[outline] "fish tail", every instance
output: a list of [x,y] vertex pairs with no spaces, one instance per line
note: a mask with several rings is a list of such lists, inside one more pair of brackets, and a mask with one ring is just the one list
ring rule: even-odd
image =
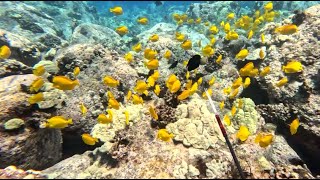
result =
[[77,78],[74,82],[74,84],[79,85],[80,85],[79,80]]
[[68,124],[73,124],[72,118],[71,118],[69,119],[68,120]]
[[112,12],[113,12],[113,8],[109,8],[109,11]]

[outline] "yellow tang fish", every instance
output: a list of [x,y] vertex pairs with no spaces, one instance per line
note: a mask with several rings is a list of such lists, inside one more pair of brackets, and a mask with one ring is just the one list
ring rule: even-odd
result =
[[275,33],[279,33],[283,35],[289,35],[294,33],[298,31],[298,27],[296,25],[292,24],[287,24],[289,25],[283,25],[285,26],[278,27],[275,29]]
[[190,95],[193,95],[198,89],[198,84],[196,81],[192,86],[190,90]]
[[240,139],[242,142],[247,140],[247,139],[250,134],[250,133],[247,127],[242,125],[241,127],[240,125],[240,128],[237,134],[236,133],[236,137]]
[[235,15],[235,13],[230,13],[227,15],[227,19],[230,19],[228,20],[233,19],[234,19]]
[[56,116],[51,118],[45,123],[45,127],[48,128],[57,128],[61,129],[67,127],[68,127],[69,124],[73,124],[73,122],[71,118],[67,120],[68,119],[66,119],[62,116]]
[[158,133],[157,134],[157,138],[166,142],[169,142],[172,137],[173,139],[173,135],[171,132],[170,135],[166,129],[159,129]]
[[202,52],[204,56],[212,56],[214,53],[215,52],[213,48],[212,49],[210,45],[208,45],[206,46],[203,48],[202,47]]
[[227,87],[223,89],[224,94],[229,95],[231,92],[231,87]]
[[271,11],[273,8],[273,3],[272,2],[268,2],[264,7],[265,10],[267,11]]
[[132,94],[131,90],[129,90],[126,97],[126,100],[129,101],[132,95]]
[[155,59],[157,54],[157,51],[150,49],[148,49],[148,48],[144,50],[144,57],[149,60]]
[[186,21],[190,24],[194,23],[194,19],[189,19]]
[[34,69],[33,70],[33,74],[37,76],[40,76],[44,74],[45,73],[45,69],[44,65],[41,65],[39,66]]
[[259,52],[259,55],[260,59],[264,59],[265,55],[262,49],[262,47]]
[[140,17],[142,18],[138,18],[137,21],[138,23],[144,25],[148,24],[148,19],[145,17]]
[[109,108],[113,108],[118,110],[120,106],[119,102],[115,99],[114,98],[110,98],[108,102],[108,106]]
[[222,110],[223,109],[225,105],[224,101],[221,101],[219,104],[220,109]]
[[164,55],[164,56],[166,59],[170,59],[171,55],[171,52],[168,50],[167,50]]
[[243,99],[239,99],[238,102],[238,108],[240,108],[240,110],[243,106]]
[[149,87],[153,87],[155,85],[155,81],[153,77],[151,76],[149,76],[147,80],[148,84],[146,85]]
[[122,7],[118,6],[116,6],[114,7],[109,9],[110,12],[116,15],[122,15],[123,13]]
[[185,84],[185,88],[187,89],[191,89],[192,85],[192,80],[188,80]]
[[246,77],[245,81],[243,85],[244,88],[247,88],[250,84],[251,82],[249,77]]
[[239,88],[236,88],[231,94],[229,97],[230,99],[234,99],[237,94],[238,94],[239,90]]
[[158,116],[155,110],[152,106],[149,106],[149,111],[153,119],[158,120]]
[[33,82],[30,86],[30,91],[34,92],[38,92],[39,89],[43,86],[44,82],[45,81],[41,78],[37,78],[37,79],[33,81]]
[[156,34],[152,35],[149,39],[150,41],[155,42],[159,40],[159,36]]
[[175,81],[178,80],[176,76],[174,75],[176,74],[171,74],[166,81],[166,87],[170,89],[171,89],[172,86]]
[[221,21],[220,26],[223,27],[225,26],[225,22],[223,21]]
[[81,102],[80,105],[80,109],[83,116],[85,116],[87,112],[87,108],[85,107],[83,102]]
[[297,133],[297,129],[298,129],[300,122],[299,124],[299,119],[297,118],[295,119],[294,119],[290,125],[290,131],[291,135],[293,135]]
[[80,68],[79,67],[75,67],[73,71],[73,73],[75,77],[79,75],[80,71]]
[[236,110],[236,106],[232,106],[231,111],[232,116],[234,116],[236,112],[237,108]]
[[197,82],[199,86],[201,84],[203,80],[202,77],[200,77]]
[[255,141],[255,143],[259,143],[260,146],[264,148],[271,144],[273,140],[273,135],[271,134],[264,134],[260,133],[256,136]]
[[129,112],[126,110],[123,112],[125,115],[126,120],[125,121],[126,125],[129,125]]
[[217,26],[214,25],[210,27],[209,31],[213,34],[217,34],[219,32],[219,28],[218,30]]
[[[206,92],[203,92],[202,96],[204,99],[208,99]],[[208,92],[211,97],[213,93],[212,90],[213,89],[208,89],[207,92]]]
[[110,98],[114,98],[115,100],[115,97],[111,91],[107,91],[107,96],[110,100]]
[[0,52],[0,59],[6,59],[10,57],[11,53],[11,51],[9,47],[5,45],[3,45],[2,47],[1,45]]
[[53,83],[53,87],[61,90],[72,90],[74,89],[76,85],[80,85],[79,80],[76,80],[78,79],[72,81],[72,80],[65,76],[55,76],[52,81]]
[[238,33],[237,33],[233,31],[229,31],[226,35],[225,39],[226,38],[228,40],[237,40],[239,37]]
[[104,84],[111,87],[115,87],[119,86],[120,82],[117,80],[116,80],[110,76],[105,76],[103,80]]
[[196,19],[195,22],[196,24],[200,24],[201,22],[201,18],[200,17]]
[[220,64],[222,59],[222,54],[220,54],[217,59],[216,62],[218,64]]
[[216,40],[213,36],[210,41],[210,45],[213,46],[215,44]]
[[136,52],[140,52],[142,48],[141,43],[139,43],[135,44],[132,48],[132,50],[134,50]]
[[249,52],[247,49],[242,49],[236,56],[236,58],[242,60],[246,58]]
[[142,97],[141,97],[137,95],[134,94],[132,95],[133,99],[133,104],[143,104],[144,101],[143,101]]
[[248,34],[248,39],[251,39],[253,35],[253,31],[251,29]]
[[231,125],[231,121],[228,115],[226,114],[223,119],[227,126],[230,126]]
[[209,81],[208,83],[210,87],[211,86],[213,85],[215,81],[215,77],[213,76]]
[[282,66],[282,70],[286,73],[294,73],[301,72],[303,69],[301,62],[297,61],[291,61],[289,62],[288,62],[286,66]]
[[98,117],[98,122],[102,124],[105,124],[113,122],[112,121],[112,114],[108,114],[109,116],[108,117],[104,114],[100,114]]
[[81,136],[84,143],[88,145],[92,145],[91,146],[95,145],[95,143],[99,141],[98,140],[97,138],[93,138],[90,134],[84,133],[85,134],[81,134],[83,135]]
[[265,67],[260,73],[260,76],[263,77],[267,75],[270,71],[270,66]]
[[39,93],[38,93],[28,98],[28,102],[31,104],[34,104],[44,100],[44,97],[42,92],[41,92]]
[[157,81],[160,75],[158,70],[155,70],[153,74],[150,76],[156,81]]
[[179,21],[181,18],[181,16],[179,14],[175,13],[171,15],[173,16],[171,17],[173,17],[175,21]]
[[132,54],[129,52],[127,54],[126,53],[124,57],[126,61],[130,63],[131,62],[132,62],[134,58]]
[[284,86],[288,81],[289,80],[285,77],[282,78],[282,79],[277,82],[276,86],[279,87]]
[[265,41],[265,36],[262,32],[261,37],[261,42],[264,43]]
[[178,32],[176,32],[176,39],[181,42],[183,42],[185,39],[185,35],[182,34]]
[[183,100],[189,97],[190,93],[190,90],[188,89],[186,90],[185,90],[176,98],[179,100]]
[[153,60],[149,60],[149,61],[144,63],[146,67],[150,70],[154,70],[158,68],[159,66],[159,61],[156,59],[151,59]]
[[189,79],[190,77],[190,72],[188,70],[186,74],[186,79]]
[[228,22],[224,25],[224,29],[225,33],[228,33],[230,30],[230,24]]
[[128,28],[125,26],[120,26],[116,28],[116,32],[120,35],[124,35],[128,33]]
[[159,96],[160,92],[160,86],[157,84],[155,87],[154,91],[157,96]]
[[241,86],[242,84],[242,80],[243,82],[242,77],[237,78],[234,82],[233,81],[232,88],[235,89]]
[[181,85],[181,82],[178,80],[176,80],[171,87],[172,88],[169,88],[171,93],[175,93],[176,92],[180,89]]
[[134,89],[134,91],[135,91],[139,93],[145,93],[143,94],[148,95],[148,90],[147,92],[148,88],[148,85],[144,82],[146,81],[140,80],[138,80]]
[[188,50],[192,48],[192,44],[191,40],[185,40],[181,45],[181,46],[184,50]]

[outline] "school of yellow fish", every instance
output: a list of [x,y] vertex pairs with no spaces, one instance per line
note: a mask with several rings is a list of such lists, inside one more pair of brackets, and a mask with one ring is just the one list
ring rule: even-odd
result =
[[[229,41],[236,40],[240,37],[236,30],[241,29],[245,31],[249,40],[255,37],[260,37],[260,41],[262,45],[265,43],[265,36],[262,32],[259,36],[259,28],[263,23],[274,21],[274,18],[279,17],[279,13],[273,10],[273,4],[270,2],[264,6],[264,12],[256,11],[252,17],[245,15],[237,18],[235,13],[231,12],[226,16],[226,20],[221,22],[220,26],[207,21],[203,23],[201,18],[192,19],[186,14],[181,14],[175,13],[171,16],[178,26],[185,25],[203,25],[207,27],[209,34],[204,34],[210,39],[210,43],[202,47],[201,39],[197,44],[201,51],[200,53],[205,57],[209,57],[215,55],[215,44],[217,37],[215,37],[220,31],[225,33],[224,38]],[[154,73],[148,77],[146,81],[141,79],[137,81],[135,87],[127,92],[125,99],[127,104],[132,100],[132,104],[144,104],[142,95],[148,96],[151,91],[158,97],[163,88],[157,83],[160,73],[158,69],[160,56],[168,60],[172,57],[172,52],[167,48],[162,55],[155,50],[148,48],[144,48],[145,44],[139,42],[132,47],[133,52],[141,54],[145,58],[144,64],[147,69],[154,71]],[[179,77],[174,74],[170,74],[165,83],[166,88],[172,93],[180,92],[176,99],[183,101],[198,91],[199,86],[203,84],[209,85],[208,92],[211,97],[213,94],[212,87],[216,79],[213,75],[211,79],[204,83],[202,77],[198,78],[196,82],[192,82],[190,77],[196,75],[198,71],[191,72],[187,71],[185,77]],[[239,70],[239,77],[233,81],[231,86],[224,87],[222,93],[232,100],[236,99],[239,92],[239,88],[248,88],[253,78],[259,75],[261,79],[271,72],[270,66],[262,67],[259,73],[259,68],[254,66],[251,61]],[[39,91],[44,84],[45,66],[34,67],[33,74],[39,77],[31,84],[29,89],[31,93],[36,93],[28,98],[29,104],[35,104],[45,100],[45,96]],[[81,71],[80,67],[74,67],[73,72],[73,80],[66,76],[54,76],[52,80],[53,87],[62,90],[73,90],[76,86],[80,86],[80,82],[77,78]],[[113,119],[113,113],[112,108],[118,110],[121,105],[110,91],[107,92],[108,104],[107,114],[100,114],[97,118],[97,122],[103,124],[112,123]],[[62,116],[55,116],[46,121],[42,126],[44,128],[64,128],[73,123],[71,119],[67,119]],[[295,73],[299,73],[303,71],[303,67],[300,61],[292,59],[282,66],[282,70],[284,74]],[[186,35],[178,31],[174,33],[175,41],[180,42],[181,49],[188,51],[193,48],[194,44]],[[273,142],[273,134],[259,133],[254,141],[262,147],[266,147]],[[275,28],[274,32],[284,35],[289,35],[298,31],[298,27],[292,24],[288,24]],[[120,80],[107,74],[101,82],[109,88],[116,88],[121,84]],[[238,108],[242,108],[242,99],[239,99],[239,105],[231,107],[231,116],[225,114],[223,120],[227,126],[231,126],[233,117],[236,113]],[[251,134],[246,126],[240,126],[236,136],[241,142],[245,142]],[[171,133],[167,132],[166,129],[160,129],[157,134],[157,138],[167,142],[175,136]],[[87,133],[82,134],[83,142],[88,145],[94,145],[100,141]],[[5,59],[10,57],[11,53],[10,48],[5,45],[0,48],[0,59]],[[238,60],[245,61],[250,52],[244,48],[238,52],[234,58]],[[123,25],[116,28],[115,30],[119,35],[123,36],[129,33],[129,28]],[[290,125],[290,131],[293,136],[296,133],[299,126],[299,120],[295,119]],[[120,16],[124,13],[122,7],[116,6],[108,10],[116,16]],[[153,105],[149,105],[149,112],[153,120],[158,121],[158,116],[157,111]],[[136,58],[135,54],[128,52],[124,55],[124,59],[129,63],[133,62]],[[80,102],[79,107],[82,116],[86,116],[88,111],[84,102]],[[146,25],[150,22],[147,17],[139,17],[136,21],[137,24]],[[281,87],[287,84],[289,79],[284,76],[274,86]],[[148,39],[148,43],[158,42],[161,37],[157,34],[153,34]],[[125,125],[129,125],[129,113],[126,109],[124,112]],[[260,48],[259,56],[262,61],[268,54]],[[223,61],[223,55],[220,53],[214,63],[221,64]],[[225,106],[225,101],[221,101],[218,107],[222,110]],[[207,99],[206,92],[202,92],[202,98]],[[189,62],[184,61],[184,67]],[[184,79],[186,83],[183,84]]]

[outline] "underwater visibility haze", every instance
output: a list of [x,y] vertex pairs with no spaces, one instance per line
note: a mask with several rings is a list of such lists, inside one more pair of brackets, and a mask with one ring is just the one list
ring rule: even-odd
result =
[[320,11],[320,1],[0,1],[0,179],[34,178],[41,179],[101,178],[105,179],[158,178],[198,179],[227,178],[279,179],[298,178],[309,179],[320,178]]

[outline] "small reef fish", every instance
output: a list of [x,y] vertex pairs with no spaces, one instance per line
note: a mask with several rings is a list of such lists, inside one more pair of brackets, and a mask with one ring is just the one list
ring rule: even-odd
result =
[[250,85],[251,81],[249,77],[246,77],[244,84],[243,82],[243,87],[246,88]]
[[[208,99],[206,92],[203,92],[202,96],[204,99]],[[212,89],[208,89],[207,91],[210,96],[212,96],[213,92],[212,93]]]
[[224,101],[221,101],[219,104],[220,109],[222,110],[223,109],[225,105]]
[[282,66],[282,70],[286,73],[294,73],[301,72],[303,69],[301,62],[297,61],[291,61],[289,62],[288,62],[286,66]]
[[159,71],[157,70],[155,70],[153,74],[150,76],[156,81],[157,81],[160,75]]
[[56,128],[61,129],[67,127],[68,127],[69,124],[73,124],[73,122],[71,118],[67,120],[68,119],[66,119],[62,116],[57,116],[50,118],[44,125],[45,128]]
[[265,134],[259,133],[256,137],[255,139],[255,143],[259,143],[260,147],[263,147],[264,148],[268,146],[272,143],[273,139],[273,135],[271,134]]
[[172,137],[173,139],[173,135],[171,132],[170,135],[166,129],[159,129],[158,133],[157,134],[157,138],[166,142],[169,142]]
[[241,125],[239,130],[236,135],[236,137],[242,141],[242,142],[246,141],[250,134],[250,133],[247,127],[242,125]]
[[107,91],[107,97],[110,98],[114,98],[115,100],[115,98],[112,92],[111,91]]
[[181,86],[181,82],[178,80],[176,80],[170,88],[169,88],[171,93],[175,93],[179,90]]
[[107,115],[109,116],[108,117],[104,114],[100,114],[98,117],[98,122],[102,124],[105,124],[113,122],[112,121],[112,113]]
[[114,7],[109,9],[110,12],[116,15],[122,15],[123,14],[123,10],[122,7],[118,6],[117,6]]
[[120,104],[119,103],[116,99],[112,98],[110,98],[108,102],[108,108],[113,108],[118,110],[120,108]]
[[238,108],[241,109],[242,109],[243,105],[243,99],[239,99],[238,102]]
[[248,62],[250,63],[247,63],[244,67],[240,69],[239,73],[241,74],[239,75],[243,77],[244,76],[250,76],[250,72],[254,69],[254,65],[253,62]]
[[45,73],[45,69],[44,65],[40,65],[42,66],[39,66],[34,69],[33,70],[33,74],[37,76],[41,76]]
[[132,50],[136,52],[140,52],[142,49],[141,43],[139,43],[135,44],[132,48]]
[[233,117],[234,116],[236,112],[237,111],[236,106],[233,105],[231,109],[231,113]]
[[44,83],[44,80],[41,78],[37,78],[37,79],[33,81],[33,82],[30,86],[30,91],[33,92],[37,92],[40,90]]
[[252,38],[253,34],[254,34],[252,30],[250,30],[248,34],[248,39],[250,40]]
[[284,77],[276,83],[276,86],[279,87],[284,86],[288,81],[287,77]]
[[249,52],[247,49],[242,49],[236,56],[237,59],[244,60],[247,56]]
[[219,30],[217,27],[218,26],[212,25],[209,29],[210,32],[215,35],[216,34],[220,31]]
[[231,92],[231,87],[227,87],[223,89],[224,94],[229,95]]
[[265,36],[262,32],[261,37],[261,42],[264,43],[265,41]]
[[125,114],[125,119],[126,117],[125,121],[126,125],[129,125],[129,113],[126,109],[123,113]]
[[216,62],[218,64],[220,64],[222,59],[222,54],[220,54],[217,59]]
[[189,79],[190,77],[190,72],[188,70],[186,74],[186,79]]
[[149,111],[153,119],[158,120],[158,116],[153,106],[149,106]]
[[175,81],[179,80],[178,79],[175,75],[176,74],[171,74],[166,81],[166,87],[170,89],[171,89],[171,88]]
[[200,24],[202,19],[200,17],[196,19],[195,22],[196,24]]
[[213,76],[208,82],[209,86],[212,86],[214,83],[216,78]]
[[30,104],[34,104],[40,102],[44,100],[44,97],[42,92],[38,93],[28,98],[28,101]]
[[233,31],[229,31],[226,35],[225,39],[226,38],[228,40],[237,40],[239,37],[238,33],[237,33]]
[[149,76],[147,80],[148,83],[147,84],[148,87],[153,87],[155,85],[155,81],[153,77],[151,76]]
[[73,71],[73,73],[75,77],[79,75],[80,71],[80,68],[79,67],[75,67]]
[[295,119],[294,119],[290,125],[290,131],[291,135],[293,135],[297,133],[297,129],[298,129],[300,122],[299,124],[299,119],[297,118]]
[[180,101],[185,99],[189,97],[190,93],[190,90],[188,89],[184,90],[177,98],[179,101],[180,99]]
[[179,14],[175,13],[173,14],[172,15],[172,16],[175,21],[179,21],[181,17],[180,16]]
[[126,97],[126,101],[129,101],[132,95],[132,94],[131,90],[129,90]]
[[181,44],[181,48],[185,49],[183,50],[188,50],[192,48],[192,44],[191,40],[186,40]]
[[9,47],[5,45],[3,45],[2,47],[1,45],[0,52],[0,59],[6,59],[10,57],[11,53],[11,51]]
[[239,88],[237,88],[234,90],[233,91],[229,97],[230,99],[234,99],[237,95],[239,91]]
[[139,24],[146,25],[148,24],[148,19],[145,17],[141,17],[137,19],[137,21]]
[[263,77],[267,75],[270,71],[270,69],[271,71],[270,66],[265,67],[260,73],[260,76]]
[[149,39],[150,41],[155,42],[159,40],[159,36],[156,34],[152,35]]
[[120,26],[116,28],[116,32],[120,35],[122,36],[128,33],[128,28],[125,26]]
[[176,39],[181,42],[183,42],[185,39],[185,35],[178,32],[176,32]]
[[127,54],[126,53],[124,57],[125,59],[128,63],[132,62],[134,58],[132,54],[129,52]]
[[188,80],[185,84],[185,88],[187,89],[191,89],[192,85],[192,80]]
[[262,47],[259,52],[259,55],[260,59],[264,59],[265,55],[262,49]]
[[133,104],[143,104],[144,101],[143,101],[142,97],[141,97],[137,95],[134,94],[132,95],[133,99]]
[[221,21],[220,24],[221,27],[224,27],[225,26],[225,22],[223,21]]
[[191,71],[196,69],[200,66],[201,60],[201,56],[199,55],[194,55],[188,62],[187,66],[186,66],[188,71]]
[[188,19],[187,21],[189,24],[193,24],[194,23],[194,19]]
[[99,142],[97,138],[93,138],[90,134],[84,133],[86,134],[82,134],[82,136],[81,136],[84,143],[91,146],[95,145],[96,142]]
[[273,3],[271,2],[267,2],[269,3],[265,4],[264,9],[267,11],[271,11],[273,8]]
[[196,81],[192,86],[190,90],[190,95],[193,95],[198,89],[198,84]]
[[230,30],[230,24],[228,22],[224,25],[224,29],[225,33],[228,33]]
[[227,126],[230,126],[231,125],[231,121],[228,115],[226,114],[223,119]]
[[169,59],[170,59],[171,55],[171,51],[167,50],[164,54],[164,58]]
[[76,87],[74,86],[80,85],[79,80],[75,79],[77,80],[72,80],[65,76],[55,76],[52,81],[53,83],[53,87],[61,90],[72,90]]
[[230,13],[227,15],[227,19],[232,20],[230,19],[234,19],[235,15],[235,13]]
[[141,94],[142,93],[144,93],[147,97],[148,93],[148,85],[144,82],[146,81],[140,80],[138,80],[135,87],[134,86],[134,91],[135,91]]
[[155,87],[154,91],[157,96],[159,96],[160,92],[160,86],[157,84]]
[[292,24],[287,24],[289,25],[286,25],[275,28],[275,33],[279,33],[283,35],[289,35],[294,33],[298,31],[298,27],[296,25]]
[[233,88],[231,89],[235,89],[241,86],[242,85],[242,81],[243,81],[242,77],[240,77],[236,79],[233,83],[231,87]]
[[80,105],[80,110],[83,116],[85,116],[87,112],[87,108],[85,107],[83,102],[81,102]]
[[213,46],[215,44],[216,40],[213,36],[210,40],[210,45]]
[[199,86],[201,84],[203,80],[202,77],[200,77],[197,82]]
[[212,49],[210,45],[206,45],[202,50],[203,55],[206,56],[212,56],[214,53],[215,52],[213,48]]
[[120,82],[117,80],[116,80],[110,76],[105,76],[103,80],[104,84],[111,87],[115,87],[119,86]]
[[157,51],[150,49],[145,49],[144,52],[144,57],[149,60],[155,59],[157,54]]

